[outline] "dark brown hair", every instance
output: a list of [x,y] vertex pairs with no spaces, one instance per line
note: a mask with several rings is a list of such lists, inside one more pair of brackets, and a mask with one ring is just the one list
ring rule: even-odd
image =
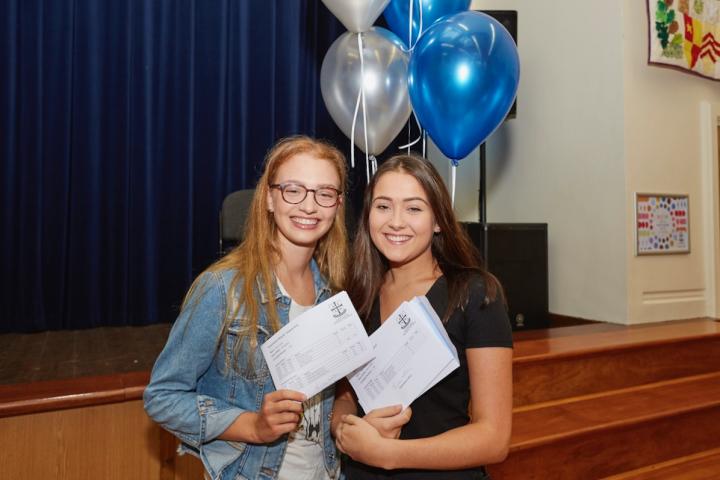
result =
[[364,193],[362,213],[360,217],[352,251],[352,263],[350,267],[347,291],[362,318],[367,318],[377,297],[385,275],[389,268],[386,260],[372,242],[369,230],[369,218],[375,186],[383,175],[389,172],[399,172],[408,174],[417,180],[426,194],[440,232],[433,236],[431,248],[432,254],[447,281],[449,296],[448,307],[443,317],[444,323],[455,309],[464,307],[468,300],[468,294],[471,280],[479,275],[485,283],[486,304],[499,297],[503,298],[502,288],[496,278],[485,269],[479,253],[463,227],[458,223],[453,211],[449,194],[443,181],[436,169],[425,159],[411,155],[397,155],[382,163],[368,185]]

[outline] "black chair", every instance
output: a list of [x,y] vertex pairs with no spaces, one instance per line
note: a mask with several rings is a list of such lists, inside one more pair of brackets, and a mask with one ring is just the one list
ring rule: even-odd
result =
[[253,189],[237,190],[227,195],[223,201],[219,214],[219,255],[226,255],[231,249],[242,241],[244,234],[245,221],[249,211],[255,190]]

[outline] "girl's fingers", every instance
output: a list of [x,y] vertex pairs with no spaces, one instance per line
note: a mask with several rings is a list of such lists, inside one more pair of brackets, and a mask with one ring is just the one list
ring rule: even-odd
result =
[[292,400],[298,402],[302,402],[308,399],[303,393],[297,391],[285,389],[281,389],[274,392],[269,393],[265,398],[272,398],[276,402],[283,400]]
[[278,402],[274,403],[271,407],[274,412],[293,412],[299,414],[303,412],[303,408],[302,403],[292,400],[285,400]]
[[361,419],[355,415],[349,414],[342,416],[342,422],[347,424],[350,425],[355,425],[362,421],[362,419]]
[[296,427],[300,420],[300,415],[293,413],[279,413],[271,417],[270,422],[277,425],[286,424],[294,424]]
[[398,427],[406,424],[411,418],[412,413],[409,407],[405,411],[400,414],[394,416],[387,419],[388,423],[394,427]]
[[273,414],[283,412],[293,412],[299,414],[303,413],[303,408],[302,403],[294,400],[273,400],[268,397],[266,397],[261,410],[267,414]]
[[394,416],[398,414],[402,411],[402,405],[392,405],[373,410],[366,415],[373,418],[380,417],[387,417]]

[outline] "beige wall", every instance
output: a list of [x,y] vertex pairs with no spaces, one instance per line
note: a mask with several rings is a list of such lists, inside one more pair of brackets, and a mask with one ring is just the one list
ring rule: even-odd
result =
[[[702,154],[704,166],[703,172],[704,204],[714,206],[716,208],[706,208],[703,221],[706,226],[706,249],[708,266],[714,265],[714,271],[709,267],[706,272],[706,276],[709,293],[708,298],[708,315],[713,317],[720,318],[720,104],[712,104],[708,102],[704,102],[701,108],[701,121],[703,144]],[[714,299],[711,295],[714,290]]]
[[624,53],[625,128],[626,202],[627,229],[633,231],[633,204],[635,192],[681,193],[690,195],[690,232],[691,254],[635,257],[633,235],[627,236],[628,318],[633,323],[702,316],[714,313],[714,286],[708,275],[714,263],[711,226],[707,216],[716,209],[704,178],[703,142],[709,141],[702,136],[701,105],[703,101],[720,103],[720,83],[676,71],[647,65],[647,23],[644,2],[634,1],[624,3],[623,26],[625,32]]
[[[552,312],[585,318],[622,322],[626,321],[625,194],[623,138],[622,32],[618,13],[620,0],[608,2],[579,2],[572,0],[541,2],[533,0],[475,0],[471,8],[518,10],[518,45],[521,61],[521,80],[519,89],[517,118],[506,123],[488,140],[488,220],[492,222],[546,222],[549,226],[549,305]],[[463,219],[477,219],[477,159],[461,163],[458,178],[458,212]]]
[[[473,0],[472,9],[518,9],[521,71],[517,118],[503,126],[488,140],[488,220],[492,222],[547,222],[549,226],[550,311],[561,314],[621,323],[638,323],[719,314],[715,298],[720,276],[711,266],[720,264],[718,256],[717,183],[708,181],[706,172],[712,166],[717,173],[717,133],[703,123],[720,111],[720,83],[647,64],[647,24],[645,2],[639,0],[599,2],[512,0]],[[635,257],[634,218],[634,192],[685,193],[690,195],[691,254]],[[460,165],[456,208],[461,219],[477,220],[477,153]],[[442,170],[447,170],[444,159],[433,148],[429,151]],[[712,114],[701,115],[701,102],[710,102]],[[702,135],[703,128],[714,133]]]

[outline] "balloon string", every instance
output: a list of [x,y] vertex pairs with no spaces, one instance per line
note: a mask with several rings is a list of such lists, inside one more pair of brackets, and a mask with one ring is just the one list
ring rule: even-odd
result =
[[423,26],[423,17],[422,0],[418,0],[419,18],[419,27],[417,37],[415,42],[413,42],[413,34],[412,30],[414,2],[416,0],[409,0],[409,16],[408,23],[409,21],[408,38],[408,50],[411,51],[414,49],[415,44],[419,38],[422,32]]
[[[419,27],[416,42],[415,42],[416,44],[419,39],[420,35],[422,34],[423,28],[423,10],[422,6],[423,0],[418,0],[419,8]],[[413,47],[414,49],[414,44]]]
[[362,100],[363,110],[363,118],[366,158],[366,172],[368,183],[370,178],[369,161],[367,152],[368,148],[367,129],[367,122],[365,113],[366,107],[364,92],[364,61],[363,50],[362,33],[358,33],[358,44],[361,68],[360,85],[356,102],[351,129],[350,141],[351,145],[351,155],[350,153],[351,167],[355,168],[355,145],[354,141],[358,115],[361,102]]
[[426,130],[422,130],[422,154],[423,158],[427,158],[426,152],[427,140],[427,132]]
[[422,138],[422,136],[419,136],[419,137],[409,143],[405,145],[398,147],[399,150],[408,149],[408,154],[410,154],[410,147],[411,147],[418,143]]
[[[414,0],[409,0],[408,37],[408,51],[412,51],[412,24],[413,12]],[[407,152],[408,156],[411,152],[410,149],[412,145],[417,142],[411,141],[411,125],[412,124],[408,123],[408,135],[407,133],[408,142],[407,144],[398,148],[400,150],[407,148]]]
[[409,0],[409,4],[408,33],[408,50],[412,50],[413,46],[412,39],[412,22],[413,16],[414,0]]
[[[356,123],[361,102],[362,92],[362,85],[359,91],[355,108],[351,130],[351,165],[354,169],[355,146],[354,142],[355,134]],[[366,157],[366,174],[367,182],[369,183],[371,177],[370,174],[370,165],[368,160]]]
[[453,161],[451,164],[451,205],[454,209],[454,205],[456,186],[456,173],[457,167]]
[[[367,112],[365,92],[364,57],[363,50],[362,31],[358,35],[358,46],[360,55],[361,77],[361,90],[362,98],[363,116],[364,138],[366,161],[366,165],[370,162],[369,151],[367,127]],[[368,184],[370,180],[370,177],[368,177]]]
[[411,125],[409,121],[407,127],[407,132],[408,142],[407,144],[399,147],[399,151],[405,148],[407,148],[407,155],[410,155],[411,151],[411,147],[416,143],[417,143],[417,140],[413,141],[411,141]]
[[[408,144],[397,147],[400,150],[407,148],[408,150],[407,154],[410,154],[410,148],[416,144],[421,140],[423,140],[424,132],[415,112],[414,109],[412,111],[415,121],[418,126],[419,130],[420,130],[418,136],[415,140],[410,141],[410,124],[408,124]],[[425,155],[425,150],[423,145],[423,158]]]
[[[417,144],[421,139],[423,142],[422,156],[425,157],[425,139],[426,135],[413,108],[412,113],[419,130],[418,136],[415,140],[411,140],[411,124],[408,122],[408,143],[398,148],[400,150],[407,149],[407,154],[411,154],[411,147]],[[411,53],[415,46],[412,40],[412,26],[414,3],[415,0],[409,0],[408,49]],[[418,40],[422,31],[423,23],[423,19],[422,0],[418,0],[419,16],[419,23]]]
[[354,141],[356,125],[357,118],[361,99],[362,86],[358,93],[353,118],[351,129],[350,141],[351,145],[350,153],[351,161],[351,167],[354,168],[355,166],[355,146]]

